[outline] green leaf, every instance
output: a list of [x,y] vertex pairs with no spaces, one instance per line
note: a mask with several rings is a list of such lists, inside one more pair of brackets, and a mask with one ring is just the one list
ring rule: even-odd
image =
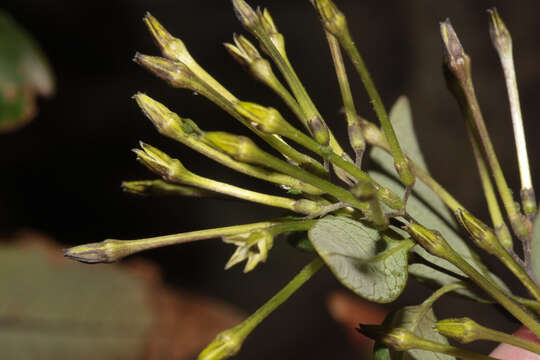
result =
[[49,65],[37,44],[26,31],[22,28],[7,14],[0,10],[0,133],[17,129],[32,119],[36,113],[35,99],[37,95],[50,96],[54,91],[54,79]]
[[373,360],[391,360],[391,357],[389,348],[384,344],[383,344],[376,342],[374,346],[373,353]]
[[[486,267],[457,232],[457,225],[453,216],[442,200],[426,185],[417,179],[414,186],[413,192],[407,203],[407,210],[410,215],[426,227],[439,231],[455,250],[467,261],[481,273],[503,289],[508,290],[502,281],[489,271]],[[420,149],[414,129],[410,107],[407,98],[402,95],[391,109],[390,118],[404,153],[420,167],[427,171],[427,167]],[[380,148],[373,148],[370,154],[372,160],[391,176],[371,170],[370,175],[379,183],[401,196],[404,194],[404,188],[400,182],[396,180],[397,174],[393,165],[393,157]],[[466,276],[463,272],[447,261],[433,256],[419,246],[414,246],[413,251],[429,262],[461,276]]]
[[388,231],[382,235],[374,229],[365,226],[361,223],[345,217],[327,216],[316,223],[308,232],[309,239],[318,253],[341,283],[360,296],[370,301],[382,303],[390,302],[397,298],[403,290],[407,281],[407,253],[413,244],[411,240],[403,240],[396,232]]
[[533,231],[532,236],[532,244],[531,261],[531,265],[534,276],[537,281],[540,281],[540,213],[535,219]]
[[316,251],[308,237],[307,232],[292,232],[285,235],[287,241],[290,245],[299,250],[303,252],[312,253],[316,253]]
[[[409,330],[421,338],[439,343],[448,344],[447,339],[434,330],[434,326],[437,320],[431,306],[422,305],[415,306],[409,306],[399,310],[393,314],[390,323],[390,328],[404,328]],[[451,360],[456,358],[448,355],[422,350],[410,350],[403,352],[398,352],[390,349],[391,360]]]

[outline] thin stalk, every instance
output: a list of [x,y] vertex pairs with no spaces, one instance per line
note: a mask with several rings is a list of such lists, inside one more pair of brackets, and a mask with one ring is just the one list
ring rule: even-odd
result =
[[[362,156],[365,150],[365,141],[359,126],[358,117],[345,67],[343,60],[339,42],[336,37],[329,32],[325,31],[333,61],[342,97],[351,145],[356,153],[357,161],[358,166],[361,162]],[[351,134],[354,127],[358,127],[357,131]]]
[[523,209],[532,222],[536,214],[537,208],[531,176],[524,129],[514,63],[512,39],[510,33],[495,8],[488,11],[491,19],[490,26],[490,33],[493,44],[498,54],[503,71],[507,90],[514,133],[521,183],[521,193]]
[[506,295],[497,287],[482,275],[460,256],[460,255],[451,248],[451,254],[449,254],[447,260],[449,260],[461,270],[477,284],[481,288],[509,312],[526,326],[538,337],[540,337],[540,324],[517,304]]
[[498,331],[482,326],[482,337],[478,340],[487,340],[499,343],[504,343],[518,347],[540,355],[540,344],[515,336]]
[[237,326],[226,330],[218,334],[214,340],[199,354],[198,360],[224,359],[234,355],[239,351],[244,341],[251,332],[265,319],[282,304],[314,275],[325,263],[317,257],[300,271],[289,283],[254,313]]
[[[319,211],[321,207],[316,202],[305,199],[297,200],[279,196],[269,195],[248,190],[225,183],[202,177],[195,174],[191,174],[180,180],[180,183],[195,186],[245,200],[275,207],[278,207],[309,215],[310,214]],[[176,179],[171,179],[169,180],[173,181]]]
[[509,251],[513,251],[513,244],[512,237],[504,221],[497,197],[490,178],[487,166],[485,162],[477,140],[471,127],[471,123],[467,121],[467,130],[473,149],[473,151],[480,177],[486,200],[494,228],[498,239],[502,246]]
[[395,166],[401,181],[405,186],[409,187],[413,185],[415,179],[414,175],[409,168],[407,161],[403,153],[390,121],[388,114],[377,89],[365,64],[363,59],[353,41],[347,27],[338,36],[338,40],[350,58],[358,73],[371,100],[373,107],[380,122],[385,136],[388,142],[394,161]]
[[95,263],[103,262],[105,263],[117,261],[129,255],[143,251],[156,248],[214,238],[228,236],[250,232],[255,230],[266,229],[276,226],[285,226],[288,221],[290,229],[308,222],[304,221],[292,221],[285,219],[277,219],[277,220],[225,227],[203,230],[170,235],[133,240],[124,240],[108,239],[100,242],[87,244],[74,247],[65,250],[64,255],[82,262]]

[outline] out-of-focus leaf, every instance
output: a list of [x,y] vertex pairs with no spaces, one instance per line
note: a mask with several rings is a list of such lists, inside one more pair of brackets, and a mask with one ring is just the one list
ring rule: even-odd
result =
[[5,12],[0,11],[0,133],[10,131],[21,127],[33,118],[36,113],[36,95],[51,96],[54,91],[54,79],[49,65],[38,45],[26,31],[22,28]]
[[390,352],[389,348],[385,345],[384,344],[376,343],[374,347],[373,356],[373,360],[391,360]]
[[349,218],[334,216],[327,216],[316,223],[308,232],[309,239],[317,251],[340,282],[360,296],[371,301],[382,303],[391,302],[400,295],[407,281],[407,254],[412,245],[412,241],[400,239],[398,234],[389,231],[382,236],[377,231]]
[[531,264],[533,273],[537,281],[540,281],[540,213],[535,219],[533,231],[532,236],[532,243]]
[[[407,204],[407,212],[424,226],[439,231],[455,250],[459,253],[473,266],[484,275],[503,289],[508,289],[504,283],[487,269],[457,232],[457,225],[450,211],[439,197],[426,185],[417,179],[414,186],[413,192]],[[409,102],[406,97],[401,96],[391,110],[390,117],[396,133],[405,154],[419,166],[427,171],[427,167],[418,143],[414,128]],[[371,177],[400,196],[404,195],[404,187],[396,180],[397,174],[393,165],[393,157],[380,148],[373,148],[370,154],[371,159],[391,176],[374,171],[370,172]],[[465,276],[458,268],[446,261],[431,255],[418,245],[412,249],[426,260],[445,269],[460,275]]]
[[[409,264],[409,274],[415,277],[415,279],[433,289],[437,289],[450,284],[461,281],[460,279],[428,266],[420,263]],[[454,290],[455,293],[473,300],[484,303],[488,303],[490,302],[473,288],[464,287]]]
[[59,247],[36,235],[24,236],[25,244],[0,242],[0,261],[2,265],[0,276],[0,347],[1,359],[28,360],[40,359],[49,360],[96,360],[190,359],[221,330],[239,323],[243,317],[229,307],[203,297],[174,292],[164,286],[155,267],[146,263],[129,266],[115,264],[90,266],[70,261],[63,258]]
[[[447,339],[434,330],[434,326],[437,320],[431,306],[422,305],[415,306],[408,306],[392,314],[391,320],[389,323],[391,328],[404,328],[409,330],[421,338],[439,343],[449,344]],[[451,360],[456,358],[448,355],[421,350],[410,350],[403,352],[397,352],[390,349],[391,360]]]

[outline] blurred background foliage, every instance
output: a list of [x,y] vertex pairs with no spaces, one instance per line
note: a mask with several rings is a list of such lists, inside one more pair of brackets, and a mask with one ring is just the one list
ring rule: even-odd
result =
[[[271,185],[236,174],[159,135],[130,98],[137,91],[143,91],[182,116],[192,118],[205,129],[249,133],[210,102],[187,91],[173,89],[130,61],[136,51],[159,54],[140,18],[149,10],[174,35],[183,39],[196,61],[241,99],[271,105],[289,114],[276,96],[246,75],[220,44],[231,41],[233,32],[244,32],[234,17],[229,0],[171,1],[116,0],[84,2],[64,1],[4,0],[1,6],[36,39],[49,59],[56,77],[57,91],[52,101],[40,101],[38,118],[21,130],[0,136],[0,233],[6,237],[23,228],[37,229],[67,246],[102,240],[107,237],[129,239],[258,221],[281,214],[279,210],[240,202],[208,199],[140,198],[121,193],[120,181],[150,178],[148,172],[135,162],[130,150],[141,139],[179,158],[195,173],[265,192],[280,192]],[[441,48],[437,23],[449,16],[473,62],[473,74],[480,102],[500,160],[512,188],[520,188],[505,87],[498,60],[489,40],[487,8],[497,6],[513,37],[519,85],[534,179],[540,179],[539,115],[540,54],[539,3],[535,1],[405,1],[335,1],[347,15],[354,36],[388,108],[402,93],[410,97],[418,136],[433,175],[466,206],[487,221],[487,212],[471,151],[458,108],[445,86],[441,70]],[[240,269],[221,270],[233,249],[215,239],[203,242],[156,250],[138,256],[159,263],[168,284],[222,299],[250,313],[279,289],[308,259],[280,242],[271,252],[268,263],[245,276]],[[324,305],[329,292],[341,286],[325,270],[256,330],[237,359],[312,358],[353,358],[358,356],[337,324],[332,321]],[[301,79],[338,137],[346,141],[345,123],[340,112],[340,96],[326,41],[317,16],[307,0],[282,1],[254,0],[249,3],[268,7],[286,41],[288,54]],[[517,326],[497,310],[451,297],[437,306],[440,317],[483,313],[485,325],[512,332]],[[350,77],[360,115],[376,120],[359,81],[350,67]],[[418,302],[430,292],[413,282],[398,300],[401,305]],[[490,344],[479,344],[479,350],[486,351]]]

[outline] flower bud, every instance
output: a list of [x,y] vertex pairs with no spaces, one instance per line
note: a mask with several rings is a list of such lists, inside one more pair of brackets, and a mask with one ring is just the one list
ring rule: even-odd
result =
[[204,136],[204,140],[207,141],[210,145],[227,154],[236,160],[248,163],[256,163],[259,158],[260,149],[257,146],[250,138],[244,136],[240,136],[224,132],[206,132]]
[[430,230],[417,223],[412,222],[403,229],[410,234],[413,239],[427,251],[431,254],[442,258],[446,258],[453,251],[449,245],[439,232],[434,230]]
[[151,34],[155,43],[160,49],[162,53],[166,58],[179,61],[188,66],[194,62],[194,60],[188,51],[184,43],[179,39],[174,37],[161,25],[157,19],[147,12],[143,19],[143,20]]
[[435,326],[436,329],[441,335],[455,339],[462,343],[468,343],[474,341],[478,339],[478,335],[479,325],[471,319],[467,318],[456,318],[454,319],[445,319],[437,322]]
[[276,109],[259,105],[255,103],[245,102],[239,102],[234,108],[244,117],[249,120],[252,126],[265,133],[282,135],[286,136],[290,132],[291,126],[281,115]]
[[470,60],[469,56],[465,52],[463,47],[449,19],[446,19],[444,22],[440,23],[440,30],[443,43],[443,59],[445,66],[446,76],[449,76],[448,72],[449,72],[458,79],[462,86],[471,79]]
[[332,0],[311,0],[312,4],[317,10],[321,19],[323,25],[326,30],[335,36],[339,38],[347,29],[347,24],[346,19],[344,15],[337,7]]
[[137,154],[137,160],[155,173],[163,177],[166,181],[177,182],[191,173],[186,169],[178,159],[173,159],[163,152],[156,148],[147,144],[140,142],[141,149],[143,150],[137,149],[132,150]]
[[225,43],[224,45],[233,58],[248,70],[249,73],[257,80],[267,84],[272,82],[275,78],[275,77],[270,64],[267,60],[261,57],[260,54],[253,44],[247,40],[244,36],[237,36],[235,33],[234,38],[235,45]]
[[126,181],[122,182],[121,186],[124,191],[133,194],[141,196],[160,196],[164,195],[169,196],[208,197],[220,197],[220,194],[210,191],[202,189],[191,187],[168,183],[162,180],[142,180],[138,181]]
[[[257,9],[257,14],[259,18],[261,24],[264,31],[274,46],[283,58],[287,60],[287,56],[285,48],[285,41],[283,36],[278,30],[268,10],[266,9],[263,10]],[[269,55],[271,55],[269,51],[263,47],[263,50]]]
[[496,8],[493,8],[488,10],[490,17],[489,29],[490,35],[493,45],[501,57],[506,56],[512,56],[512,39],[510,34],[506,26],[502,20]]
[[239,263],[247,259],[244,269],[244,274],[252,270],[261,262],[265,262],[267,258],[269,250],[273,247],[274,239],[271,233],[266,230],[256,230],[249,233],[235,235],[231,236],[223,237],[223,242],[238,245],[236,250],[227,263],[225,267],[226,270]]
[[101,242],[86,244],[64,249],[64,256],[85,263],[109,263],[114,262],[130,254],[122,251],[124,241],[118,240],[108,239]]
[[317,115],[316,117],[309,119],[307,123],[309,129],[313,137],[317,143],[327,146],[329,143],[329,131],[327,127]]
[[215,338],[198,356],[198,360],[219,360],[226,359],[238,353],[246,336],[241,330],[243,325],[241,324],[233,328],[220,332]]
[[468,233],[476,245],[493,255],[497,255],[501,251],[505,251],[501,246],[494,231],[487,226],[487,225],[464,209],[459,209],[454,213],[458,221]]
[[236,17],[243,26],[250,31],[253,31],[256,27],[260,25],[259,17],[253,8],[243,0],[233,0],[233,6]]
[[148,96],[142,93],[136,93],[133,97],[145,115],[156,127],[160,133],[174,139],[195,134],[202,135],[202,132],[195,123],[188,119],[183,119],[162,104],[154,100]]
[[138,53],[136,53],[134,59],[136,63],[144,67],[154,74],[167,82],[171,86],[177,88],[182,88],[201,92],[202,84],[200,80],[184,63],[159,57],[150,56]]

